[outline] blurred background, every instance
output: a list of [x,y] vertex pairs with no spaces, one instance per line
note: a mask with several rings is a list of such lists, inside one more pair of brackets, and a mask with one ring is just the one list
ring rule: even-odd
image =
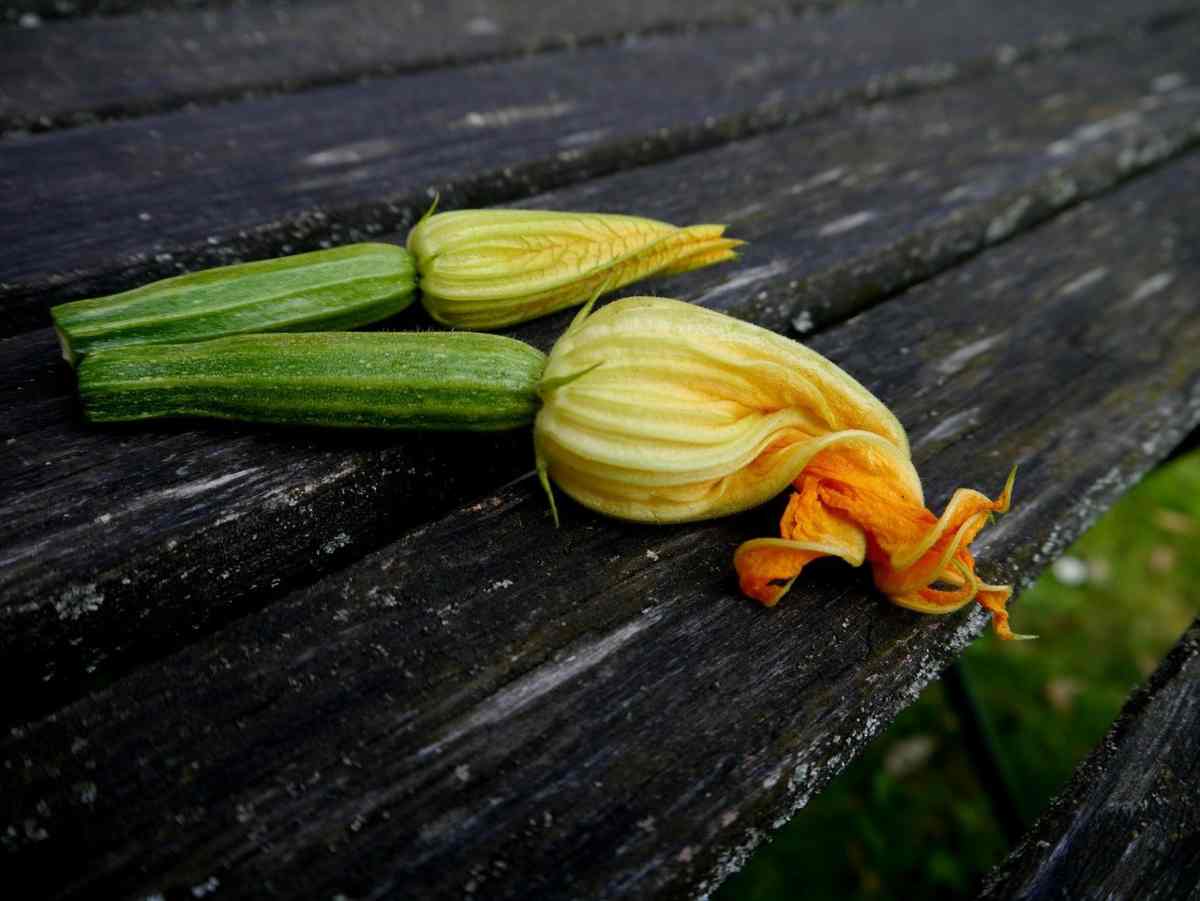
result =
[[1200,453],[1193,451],[1150,474],[1046,571],[1014,604],[1014,630],[1041,636],[1036,642],[1000,642],[989,633],[977,640],[962,659],[957,682],[973,699],[1004,784],[988,790],[951,692],[955,686],[945,679],[936,682],[836,780],[754,854],[748,865],[717,892],[718,901],[763,901],[781,899],[955,899],[975,896],[984,875],[1007,854],[1013,821],[1029,827],[1082,760],[1099,743],[1131,691],[1146,680],[1200,610]]

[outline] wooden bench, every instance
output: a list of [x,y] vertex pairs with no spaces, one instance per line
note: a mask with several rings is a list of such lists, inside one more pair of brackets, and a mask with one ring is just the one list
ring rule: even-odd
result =
[[982,899],[1115,898],[1192,898],[1200,885],[1200,808],[1196,803],[1197,767],[1200,749],[1195,738],[1200,731],[1200,620],[1196,621],[1148,681],[1130,698],[1113,728],[1006,861],[990,875]]
[[[668,897],[706,894],[837,773],[984,628],[982,612],[926,618],[886,605],[860,570],[818,566],[771,612],[738,596],[730,558],[739,541],[773,531],[777,506],[710,523],[654,528],[606,520],[565,501],[557,531],[532,476],[530,437],[347,435],[203,425],[86,428],[47,318],[48,306],[199,267],[362,239],[399,241],[437,191],[445,208],[490,205],[624,211],[680,222],[724,222],[748,244],[740,262],[638,288],[694,301],[802,338],[866,383],[904,422],[933,508],[961,484],[996,491],[1013,462],[1021,463],[1015,508],[975,544],[985,579],[1025,586],[1132,483],[1200,425],[1200,153],[1200,9],[1170,0],[921,0],[917,4],[642,0],[614,5],[452,2],[399,9],[385,0],[219,3],[76,0],[76,16],[50,0],[7,0],[0,35],[0,284],[6,338],[0,339],[0,711],[0,847],[6,870],[49,896]],[[546,349],[569,320],[565,313],[511,332]],[[1052,812],[1031,841],[1056,843],[1064,821]],[[418,309],[387,326],[428,328]]]

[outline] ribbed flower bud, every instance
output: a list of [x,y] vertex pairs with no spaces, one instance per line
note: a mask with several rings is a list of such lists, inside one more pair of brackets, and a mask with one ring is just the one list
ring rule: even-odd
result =
[[619,300],[591,315],[585,309],[551,351],[540,389],[543,405],[534,424],[539,470],[582,505],[619,518],[662,523],[707,519],[747,509],[774,497],[790,484],[797,489],[781,524],[781,537],[746,541],[734,557],[744,592],[770,606],[780,600],[806,563],[820,556],[836,555],[856,566],[870,561],[878,587],[896,604],[925,612],[946,613],[976,599],[992,612],[998,632],[1007,638],[1007,586],[989,586],[977,579],[968,546],[992,512],[1007,511],[1012,480],[995,502],[974,491],[958,490],[940,519],[926,509],[904,429],[887,408],[851,376],[814,351],[767,330],[694,305],[659,298],[637,297]]
[[735,258],[734,248],[743,242],[723,237],[723,225],[699,225],[682,228],[663,222],[625,215],[491,209],[448,212],[425,217],[409,234],[407,246],[416,259],[423,304],[434,319],[451,326],[480,330],[494,329],[535,318],[584,301],[601,290],[613,290],[648,276],[676,274]]

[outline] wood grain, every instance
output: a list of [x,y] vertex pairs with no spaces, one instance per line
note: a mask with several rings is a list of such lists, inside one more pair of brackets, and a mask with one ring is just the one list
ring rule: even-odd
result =
[[15,140],[0,145],[0,296],[8,332],[45,324],[48,304],[106,293],[178,271],[375,237],[410,224],[438,189],[448,207],[492,204],[795,123],[855,99],[890,96],[1003,68],[1026,56],[1121,37],[1175,8],[1166,0],[1043,3],[1029,0],[1002,6],[970,0],[924,0],[920,29],[912,28],[913,11],[901,5],[846,10],[818,20],[766,29],[726,29],[413,75]]
[[1195,622],[1145,685],[1128,700],[1112,729],[1010,856],[990,875],[981,899],[1117,898],[1162,899],[1194,898],[1200,896],[1200,809],[1196,803],[1200,785],[1200,661],[1200,623]]
[[697,0],[684,6],[664,0],[621,0],[599,4],[573,0],[557,3],[450,0],[432,4],[369,0],[236,4],[155,15],[89,19],[21,31],[0,31],[0,132],[27,128],[42,129],[180,108],[186,104],[209,103],[396,74],[402,72],[595,44],[635,35],[744,24],[761,19],[789,18],[827,3],[771,0]]
[[[773,612],[737,597],[728,560],[739,540],[772,531],[777,509],[700,525],[656,529],[607,521],[564,502],[564,528],[555,531],[532,479],[525,478],[399,537],[378,553],[36,724],[14,730],[0,742],[0,798],[11,872],[48,898],[181,892],[216,884],[227,897],[253,897],[265,886],[281,894],[448,897],[685,897],[706,892],[847,763],[983,626],[979,614],[925,618],[885,605],[863,574],[836,564],[815,568]],[[1200,174],[1200,156],[1192,155],[1000,246],[814,339],[813,346],[865,381],[908,425],[930,500],[936,508],[961,483],[995,491],[1013,461],[1022,463],[1015,508],[977,542],[983,577],[1025,584],[1130,484],[1200,421],[1199,198],[1189,188]],[[101,621],[105,603],[79,615]]]
[[[8,413],[0,428],[0,548],[0,676],[21,689],[4,697],[6,719],[33,716],[147,659],[162,655],[387,541],[390,537],[526,471],[531,457],[526,435],[473,439],[340,436],[206,425],[96,429],[79,422],[72,374],[58,360],[54,336],[48,330],[0,343],[0,402]],[[1186,89],[1147,90],[1163,71],[1198,80],[1194,26],[1171,37],[1035,65],[942,92],[906,98],[535,198],[530,204],[573,209],[620,209],[628,197],[644,198],[641,212],[677,221],[724,220],[750,242],[738,267],[722,267],[639,288],[694,299],[786,332],[797,319],[811,332],[839,320],[893,291],[947,267],[1071,204],[1094,195],[1193,141],[1200,99]],[[570,313],[526,326],[515,334],[548,349]],[[1091,85],[1113,70],[1103,102],[1096,102]],[[425,327],[415,310],[390,326]],[[99,615],[76,615],[102,597]]]
[[[0,22],[20,23],[22,18],[32,14],[39,20],[38,25],[45,20],[70,19],[88,16],[114,16],[135,13],[152,16],[158,11],[208,9],[220,9],[230,7],[265,6],[285,7],[293,4],[295,0],[1,0],[0,5]],[[28,24],[22,27],[38,27]]]

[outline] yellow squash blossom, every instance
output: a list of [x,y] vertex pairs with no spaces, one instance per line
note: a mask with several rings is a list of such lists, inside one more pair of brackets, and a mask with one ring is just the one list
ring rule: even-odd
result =
[[584,301],[600,290],[612,290],[655,274],[673,275],[735,258],[734,248],[743,242],[723,237],[723,225],[697,225],[684,228],[646,218],[609,214],[492,209],[456,211],[427,216],[410,233],[406,245],[416,261],[423,304],[436,321],[457,327],[487,331],[535,318]]
[[1005,606],[1012,589],[980,582],[968,546],[992,513],[1008,510],[1013,477],[995,502],[968,489],[958,491],[940,518],[927,511],[903,427],[884,405],[851,376],[814,351],[770,331],[694,305],[660,298],[636,297],[619,300],[592,314],[586,308],[552,349],[542,382],[543,405],[535,422],[538,470],[584,506],[623,519],[665,523],[707,519],[755,507],[792,485],[796,489],[782,521],[782,537],[752,540],[738,548],[735,563],[744,592],[770,606],[777,602],[810,559],[835,555],[856,566],[870,561],[878,587],[896,604],[929,613],[950,613],[975,599],[991,612],[998,634],[1011,638]]

